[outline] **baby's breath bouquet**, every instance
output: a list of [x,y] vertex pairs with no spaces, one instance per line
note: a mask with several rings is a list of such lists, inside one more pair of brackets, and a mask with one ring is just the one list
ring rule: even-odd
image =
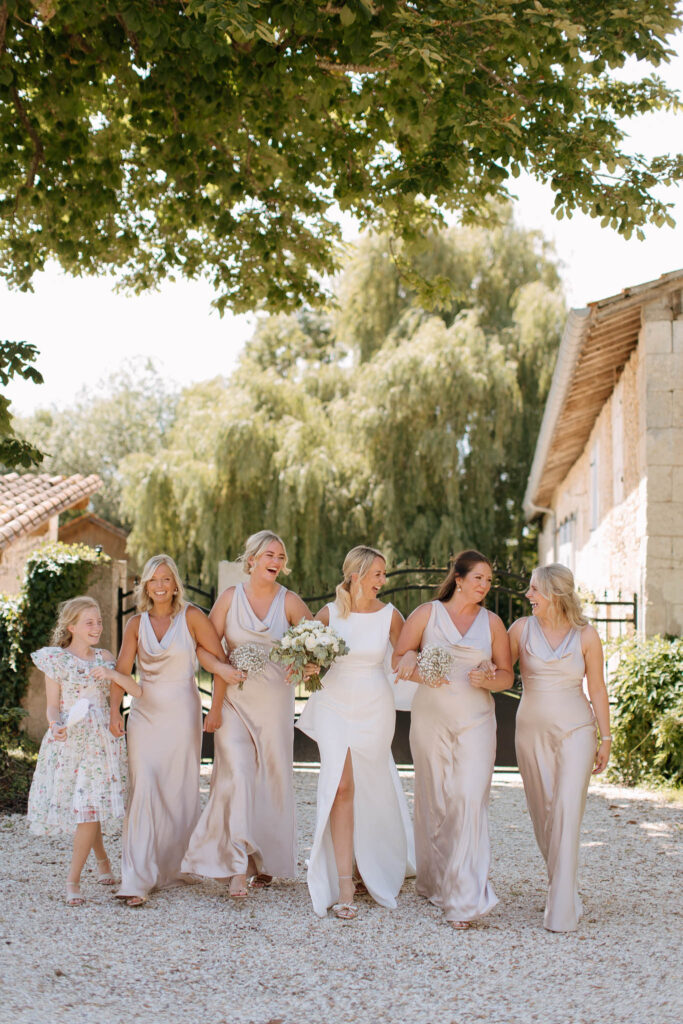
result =
[[453,654],[449,649],[432,644],[427,646],[417,655],[417,664],[419,673],[425,684],[432,687],[439,685],[441,681],[447,677],[453,663]]
[[291,667],[290,680],[295,686],[304,681],[307,692],[314,692],[321,689],[320,673],[305,679],[304,672],[306,665],[313,664],[320,669],[327,669],[339,657],[349,653],[349,648],[341,637],[330,627],[317,620],[303,620],[295,626],[291,627],[274,646],[270,653],[270,659]]
[[[234,647],[229,656],[229,662],[237,669],[248,674],[259,674],[269,662],[269,648],[261,644],[248,642]],[[243,689],[244,681],[238,684],[239,689]]]

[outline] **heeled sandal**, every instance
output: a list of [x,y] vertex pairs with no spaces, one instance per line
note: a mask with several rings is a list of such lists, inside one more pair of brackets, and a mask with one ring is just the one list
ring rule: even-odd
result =
[[[356,918],[358,910],[357,906],[352,902],[340,902],[333,905],[331,909],[337,918],[341,920],[352,920]],[[339,876],[339,881],[346,880],[353,880],[351,876]]]
[[80,889],[80,882],[75,883],[66,881],[66,905],[70,907],[75,907],[84,905],[86,901],[82,895]]
[[466,930],[470,929],[471,925],[470,921],[447,921],[450,927],[455,930]]
[[230,883],[228,894],[231,899],[238,900],[248,899],[249,893],[245,883],[238,888],[232,889],[232,885],[234,878],[239,876],[234,876]]
[[257,873],[251,877],[248,884],[251,889],[264,889],[270,887],[274,877],[266,874]]
[[[97,883],[103,885],[110,886],[115,884],[115,879],[111,871],[110,859],[106,856],[103,860],[97,859],[96,860],[98,867]],[[106,863],[109,867],[109,871],[105,872],[99,872],[99,866]]]

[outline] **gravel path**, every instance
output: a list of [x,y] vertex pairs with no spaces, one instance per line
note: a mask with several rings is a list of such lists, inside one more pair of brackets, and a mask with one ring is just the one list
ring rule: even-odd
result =
[[[518,775],[495,776],[491,812],[493,883],[501,902],[474,930],[457,934],[442,923],[442,914],[415,895],[413,882],[406,883],[395,912],[361,899],[359,917],[352,923],[314,917],[303,877],[254,894],[241,905],[228,900],[220,883],[208,882],[157,893],[139,911],[120,906],[84,873],[86,907],[70,909],[63,904],[63,881],[68,861],[68,842],[31,837],[21,816],[0,818],[1,937],[0,944],[0,1021],[15,1024],[159,1022],[174,1024],[461,1024],[486,1020],[487,1024],[679,1024],[683,1016],[680,986],[680,833],[683,811],[647,792],[592,784],[582,834],[581,890],[587,912],[576,934],[550,934],[541,927],[545,890],[544,869],[533,838]],[[300,863],[306,858],[315,812],[316,771],[308,769],[295,772],[301,836]],[[405,773],[402,784],[412,800],[413,776]],[[109,840],[109,850],[118,856],[119,843]]]

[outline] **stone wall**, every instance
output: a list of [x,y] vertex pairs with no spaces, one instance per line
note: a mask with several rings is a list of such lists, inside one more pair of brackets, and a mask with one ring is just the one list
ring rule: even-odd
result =
[[0,593],[12,596],[19,595],[23,584],[26,561],[32,551],[49,541],[57,540],[57,521],[59,517],[55,516],[33,533],[24,535],[19,538],[0,553]]

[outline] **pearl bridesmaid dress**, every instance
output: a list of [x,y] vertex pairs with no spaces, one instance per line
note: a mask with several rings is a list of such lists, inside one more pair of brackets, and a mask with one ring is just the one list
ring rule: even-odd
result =
[[467,674],[482,661],[491,657],[491,636],[488,611],[482,608],[464,636],[459,632],[442,602],[433,600],[429,621],[423,635],[422,646],[435,645],[448,648],[455,657],[447,683],[437,688],[420,685],[413,701],[410,740],[415,770],[415,836],[417,859],[417,891],[443,910],[448,921],[469,921],[488,912],[498,901],[489,880],[490,852],[488,829],[488,803],[496,750],[496,723],[493,697],[489,691],[472,687]]
[[199,814],[199,788],[201,745],[201,704],[195,677],[195,643],[186,624],[187,605],[173,618],[161,641],[157,639],[147,612],[140,616],[137,659],[142,695],[133,699],[128,720],[127,736],[129,760],[129,797],[123,830],[121,886],[118,895],[145,897],[149,891],[179,881],[181,861]]
[[[220,878],[247,873],[248,857],[252,857],[258,873],[288,878],[297,876],[297,848],[293,769],[294,689],[285,682],[285,666],[269,662],[261,673],[249,675],[242,689],[234,685],[228,687],[223,705],[223,724],[214,734],[214,760],[209,801],[192,836],[183,864],[183,871],[209,877]],[[248,642],[272,647],[290,627],[285,612],[286,587],[279,588],[264,619],[259,619],[250,604],[242,583],[236,586],[225,624],[225,637],[231,649]]]
[[545,928],[554,931],[574,931],[583,910],[577,886],[580,828],[585,806],[588,786],[596,755],[596,729],[593,713],[582,687],[585,670],[579,629],[571,628],[556,650],[551,647],[536,618],[528,617],[520,639],[519,659],[523,685],[523,694],[516,720],[516,751],[528,805],[538,845],[547,865],[549,886],[544,918]]
[[347,643],[351,653],[338,659],[323,678],[323,689],[311,695],[296,725],[319,744],[321,764],[317,795],[316,827],[308,865],[307,882],[315,913],[324,917],[329,907],[339,901],[339,882],[329,823],[329,817],[347,755],[350,750],[354,781],[354,856],[358,870],[371,896],[382,906],[395,908],[397,895],[407,874],[414,874],[414,845],[408,809],[391,751],[395,722],[394,698],[385,667],[393,609],[391,604],[374,613],[351,613],[345,619],[340,616],[335,603],[327,604],[330,625]]

